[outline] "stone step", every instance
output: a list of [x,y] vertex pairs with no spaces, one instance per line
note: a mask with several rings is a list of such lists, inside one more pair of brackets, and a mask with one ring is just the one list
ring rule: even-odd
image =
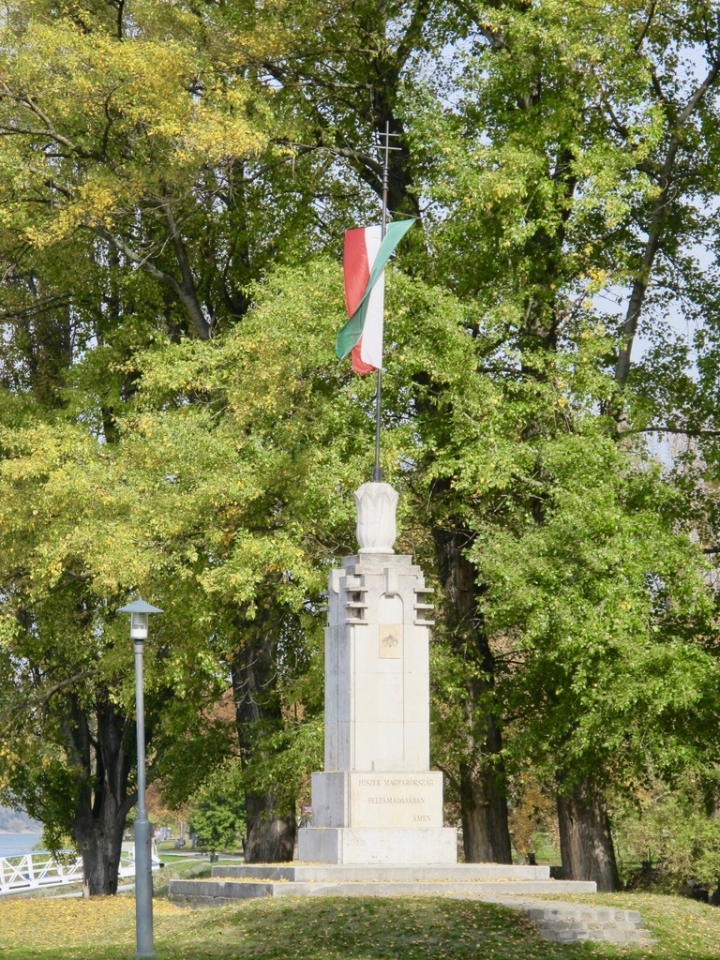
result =
[[292,880],[264,881],[249,879],[217,878],[206,880],[171,880],[169,887],[169,899],[176,901],[198,904],[220,904],[245,899],[268,897],[358,896],[373,897],[412,896],[460,896],[481,899],[489,895],[555,895],[596,892],[595,882],[542,880],[455,880],[447,879],[430,881],[408,880],[387,881],[383,879],[367,882],[362,880],[333,882]]
[[552,942],[604,941],[619,944],[632,944],[651,945],[655,942],[643,925],[639,911],[598,906],[536,901],[525,901],[518,899],[493,898],[494,901],[524,912],[535,926],[541,937]]
[[344,865],[299,863],[295,864],[219,865],[212,868],[212,877],[217,878],[252,880],[303,882],[353,882],[382,880],[388,882],[406,881],[415,882],[476,881],[550,881],[549,866],[521,866],[497,864],[407,865]]

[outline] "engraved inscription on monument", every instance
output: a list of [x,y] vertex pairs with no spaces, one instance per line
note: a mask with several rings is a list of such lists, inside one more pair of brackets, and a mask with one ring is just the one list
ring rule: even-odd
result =
[[435,772],[424,774],[371,773],[365,774],[351,774],[351,805],[353,826],[408,829],[432,827],[442,827],[442,784],[440,776]]
[[400,624],[379,624],[379,657],[382,659],[401,659],[403,654],[402,647],[402,628]]

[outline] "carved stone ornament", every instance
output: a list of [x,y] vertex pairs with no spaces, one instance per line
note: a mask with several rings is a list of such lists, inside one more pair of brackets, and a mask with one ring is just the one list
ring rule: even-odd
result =
[[365,483],[354,493],[357,507],[357,537],[361,553],[393,553],[393,547],[396,536],[396,510],[399,494],[387,483]]

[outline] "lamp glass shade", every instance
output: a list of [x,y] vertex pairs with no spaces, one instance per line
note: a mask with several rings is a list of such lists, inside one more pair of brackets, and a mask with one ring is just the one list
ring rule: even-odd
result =
[[144,612],[134,612],[131,613],[131,622],[130,627],[131,639],[138,640],[143,640],[147,639],[148,633],[148,614]]

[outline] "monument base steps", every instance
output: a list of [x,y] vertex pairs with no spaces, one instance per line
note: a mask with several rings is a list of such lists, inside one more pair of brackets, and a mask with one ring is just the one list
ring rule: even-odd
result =
[[593,893],[597,890],[594,882],[552,880],[549,876],[549,868],[490,864],[404,865],[298,864],[283,865],[219,866],[212,868],[212,879],[172,880],[169,887],[169,898],[174,901],[197,905],[220,905],[239,900],[266,897],[357,896],[389,897],[394,896],[459,896],[482,899],[486,897],[502,895],[560,895],[574,893]]
[[342,865],[296,863],[260,865],[218,866],[212,868],[212,878],[203,880],[174,880],[170,881],[169,898],[178,903],[193,906],[218,906],[261,897],[307,897],[340,896],[346,897],[441,896],[481,900],[499,904],[525,913],[543,939],[554,942],[605,941],[620,945],[650,946],[654,943],[637,911],[537,899],[543,896],[597,892],[595,882],[551,880],[548,867],[514,866],[493,864],[419,865]]

